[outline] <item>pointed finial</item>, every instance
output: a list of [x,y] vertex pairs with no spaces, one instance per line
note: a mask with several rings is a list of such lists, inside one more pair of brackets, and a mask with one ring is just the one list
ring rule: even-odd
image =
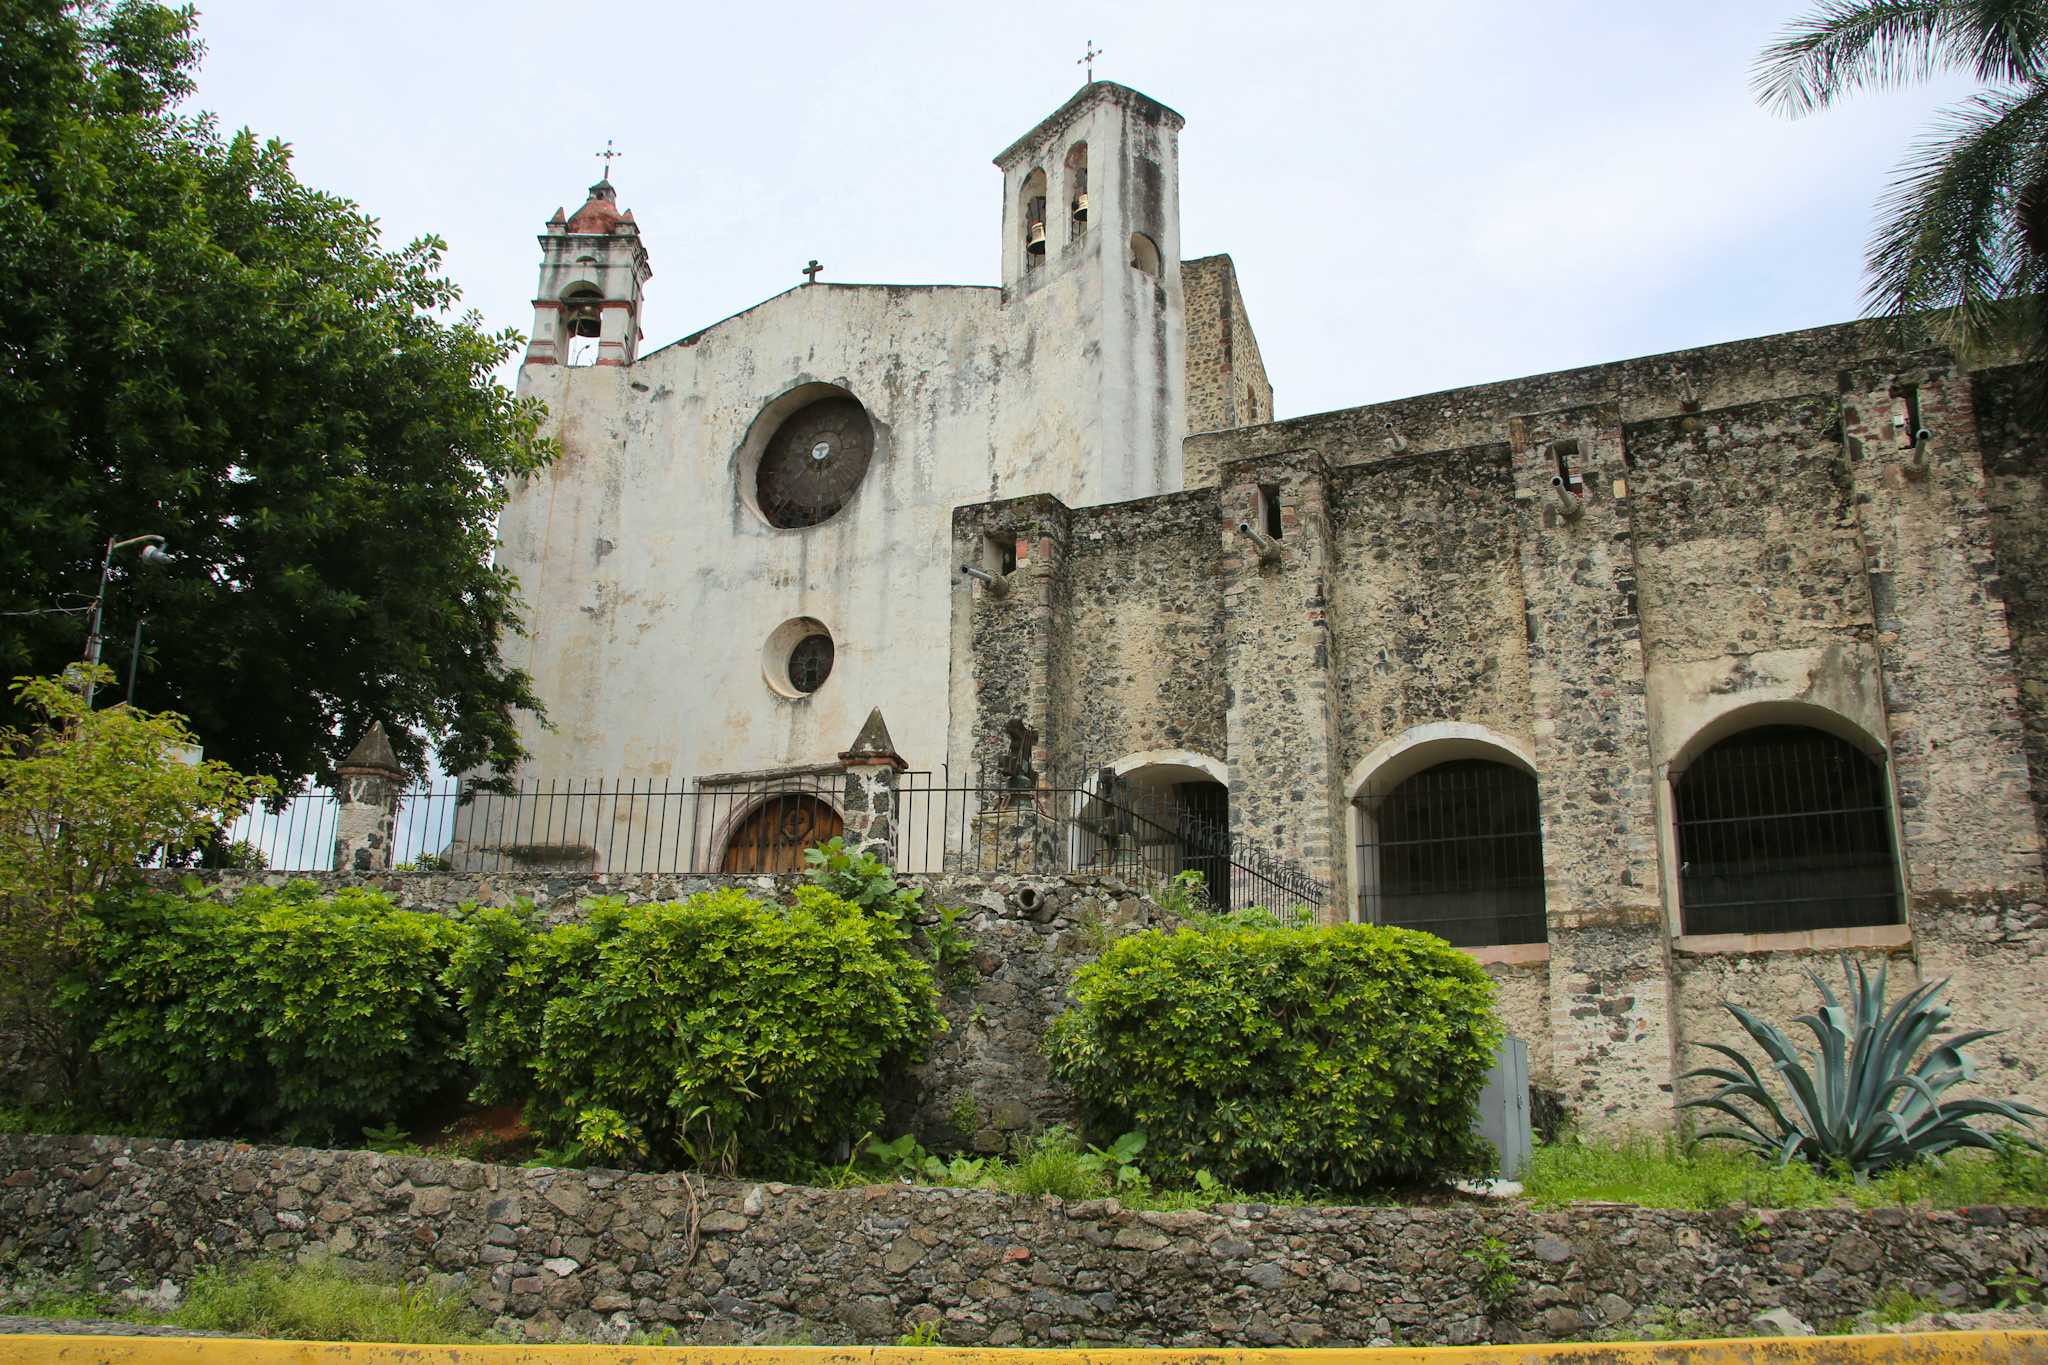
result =
[[1092,64],[1094,60],[1103,54],[1103,50],[1093,48],[1092,37],[1087,40],[1083,58],[1077,60],[1076,64],[1085,65],[1087,83],[1093,84]]

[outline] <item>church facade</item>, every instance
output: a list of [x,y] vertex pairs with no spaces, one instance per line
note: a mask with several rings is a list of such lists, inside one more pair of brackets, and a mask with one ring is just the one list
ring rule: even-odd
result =
[[1097,81],[1004,151],[1003,283],[994,287],[806,284],[661,349],[642,350],[638,313],[649,256],[607,183],[550,223],[522,391],[546,400],[563,459],[513,493],[500,533],[530,606],[531,635],[507,653],[533,673],[555,728],[532,732],[530,773],[640,777],[759,790],[829,770],[875,708],[912,769],[979,772],[1028,735],[1034,771],[1169,793],[1321,887],[1321,914],[1429,928],[1484,960],[1533,1068],[1594,1130],[1667,1125],[1695,1042],[1729,1040],[1728,999],[1788,1021],[1841,952],[1894,963],[1895,976],[1952,975],[1960,1022],[2010,1030],[1978,1047],[1991,1087],[2048,1104],[2048,1032],[2027,1004],[2048,981],[2041,822],[2048,785],[2048,538],[2039,527],[2048,447],[2017,415],[2015,372],[1908,346],[1874,323],[1819,329],[1280,421],[1228,257],[1179,260],[1177,115],[1135,91]]

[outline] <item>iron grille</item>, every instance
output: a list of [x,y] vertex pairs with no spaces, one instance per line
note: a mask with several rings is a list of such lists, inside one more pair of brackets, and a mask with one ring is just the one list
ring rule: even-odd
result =
[[834,643],[830,636],[821,633],[807,636],[794,647],[789,658],[788,671],[792,686],[799,692],[814,693],[830,675],[834,661]]
[[1519,769],[1484,759],[1457,759],[1426,768],[1380,794],[1360,797],[1360,919],[1435,933],[1458,947],[1544,942],[1547,938],[1539,805],[1536,779]]
[[[569,781],[527,779],[493,790],[447,778],[403,792],[392,830],[394,860],[401,869],[488,872],[755,874],[801,871],[803,850],[844,831],[845,773],[833,766],[769,777],[688,782],[653,779]],[[1218,784],[1131,785],[1105,781],[1100,768],[1079,764],[1018,791],[994,770],[954,781],[943,772],[902,772],[895,800],[894,868],[903,873],[1105,873],[1153,888],[1187,870],[1202,873],[1210,903],[1221,910],[1260,906],[1287,915],[1300,905],[1319,911],[1328,894],[1325,884],[1232,828],[1227,792]],[[339,813],[334,792],[314,790],[241,817],[227,837],[250,844],[273,870],[314,870],[332,867]],[[989,836],[988,814],[1021,806],[1043,815],[1046,842],[1040,853]]]
[[813,402],[790,416],[770,439],[757,471],[757,493],[763,514],[772,525],[786,529],[813,526],[832,516],[850,499],[863,478],[873,451],[873,426],[860,402],[849,397],[834,397]]
[[1682,922],[1688,934],[1764,933],[1899,923],[1902,907],[1893,847],[1891,814],[1883,766],[1837,737],[1805,727],[1767,725],[1734,735],[1702,753],[1674,784]]

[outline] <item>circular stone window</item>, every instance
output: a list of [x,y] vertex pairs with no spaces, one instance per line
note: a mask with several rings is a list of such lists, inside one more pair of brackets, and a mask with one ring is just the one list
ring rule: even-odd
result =
[[817,691],[829,678],[834,664],[836,649],[833,637],[823,624],[813,618],[801,617],[786,622],[771,633],[764,647],[762,663],[766,681],[773,690],[790,700],[799,700]]
[[861,403],[849,396],[830,396],[807,404],[783,421],[763,450],[756,477],[756,496],[762,515],[774,527],[794,529],[816,525],[834,515],[851,499],[867,470],[874,448],[874,427]]

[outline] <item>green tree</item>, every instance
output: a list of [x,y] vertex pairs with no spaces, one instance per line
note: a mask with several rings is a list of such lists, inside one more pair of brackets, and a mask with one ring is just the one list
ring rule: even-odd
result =
[[1793,117],[1828,107],[1854,91],[1907,85],[1946,70],[1966,72],[1988,88],[1946,111],[1900,165],[1866,257],[1871,308],[1901,318],[1932,310],[1938,336],[1965,349],[2018,350],[2028,358],[2037,402],[2048,395],[2048,193],[2048,0],[1825,0],[1793,24],[1758,59],[1754,84],[1761,102]]
[[16,708],[38,719],[32,730],[0,729],[0,963],[0,1032],[29,1048],[33,1063],[63,1071],[68,1048],[49,1005],[55,981],[74,959],[98,898],[122,882],[134,879],[142,862],[158,850],[173,855],[209,841],[251,804],[275,790],[270,779],[244,777],[223,763],[186,761],[195,738],[177,714],[148,714],[122,706],[92,711],[83,703],[81,668],[65,679],[23,677],[12,690]]
[[220,132],[210,115],[181,112],[200,52],[193,11],[136,0],[0,0],[0,468],[0,668],[50,674],[83,651],[84,617],[107,536],[163,533],[173,558],[156,566],[118,559],[106,611],[114,652],[138,615],[149,621],[142,697],[186,714],[211,755],[287,781],[326,770],[373,719],[385,720],[402,760],[416,766],[431,742],[454,771],[520,757],[513,712],[539,709],[527,676],[499,658],[499,639],[521,625],[516,583],[492,564],[493,528],[507,482],[546,463],[538,404],[516,399],[491,377],[519,340],[461,314],[434,237],[384,251],[375,221],[350,203],[299,184],[284,143]]

